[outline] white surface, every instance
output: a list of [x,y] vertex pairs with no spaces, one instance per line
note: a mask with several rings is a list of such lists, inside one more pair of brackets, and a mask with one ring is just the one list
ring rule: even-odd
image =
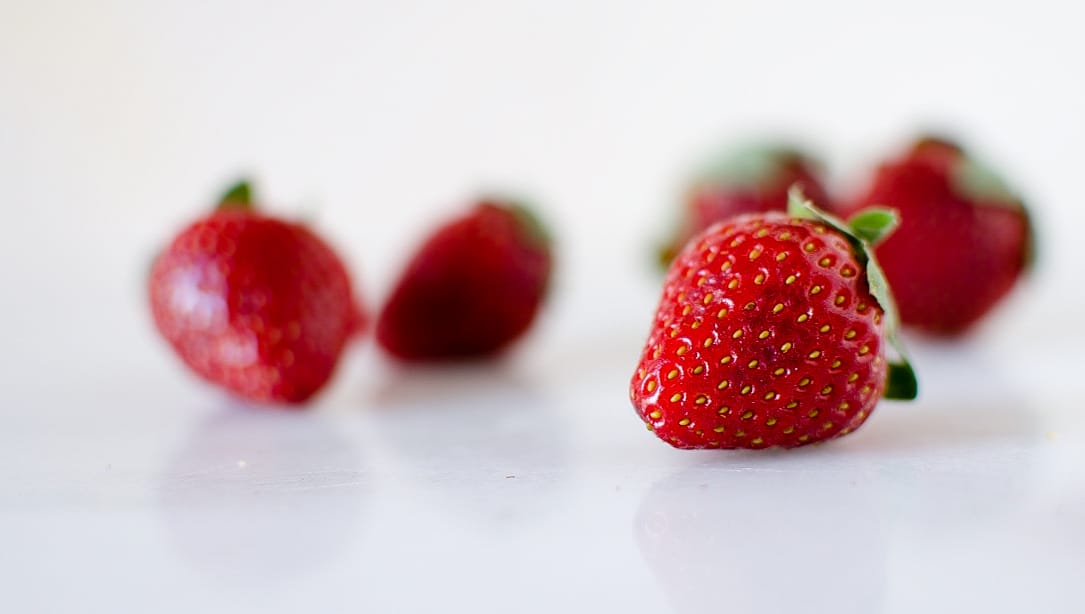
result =
[[[667,3],[667,8],[619,3],[398,3],[333,6],[321,3],[7,3],[0,7],[0,280],[4,351],[0,354],[0,612],[560,611],[913,612],[1074,612],[1085,564],[1085,385],[1080,378],[1085,300],[1076,247],[1085,212],[1080,205],[1080,143],[1085,142],[1085,44],[1065,3],[952,3],[914,2],[886,14],[856,3],[809,3],[780,12],[766,3]],[[862,431],[835,443],[789,453],[693,453],[671,450],[642,429],[624,393],[656,299],[645,256],[689,163],[714,145],[766,130],[794,133],[820,148],[843,185],[915,127],[947,124],[1009,173],[1034,205],[1044,240],[1039,271],[962,346],[915,344],[924,393],[917,405],[883,404]],[[224,182],[243,170],[254,173],[278,211],[306,210],[351,260],[368,304],[376,306],[420,229],[483,185],[521,190],[542,204],[560,240],[561,276],[546,317],[529,340],[501,364],[463,369],[407,371],[388,364],[368,342],[357,348],[311,411],[298,414],[241,408],[188,376],[153,335],[143,303],[141,277],[152,252]]]

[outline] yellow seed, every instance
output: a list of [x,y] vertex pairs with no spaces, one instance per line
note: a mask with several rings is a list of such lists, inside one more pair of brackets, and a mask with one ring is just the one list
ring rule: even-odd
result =
[[814,350],[808,354],[808,358],[813,359],[814,359],[818,358],[821,354],[822,353],[818,350]]
[[726,316],[728,312],[727,308],[721,308],[717,313],[717,318],[722,318]]
[[839,306],[840,305],[841,305],[845,302],[846,298],[842,295],[838,295],[835,300],[835,304]]
[[759,362],[755,359],[756,360],[752,360],[747,364],[748,368],[754,368],[758,366]]
[[759,335],[759,339],[765,339],[769,337],[771,333],[767,330],[763,330]]
[[838,407],[841,411],[849,409],[850,405],[847,401],[842,401]]
[[723,272],[727,271],[732,265],[731,261],[728,260],[724,262],[723,263],[720,268],[720,271]]
[[750,385],[746,385],[741,389],[740,394],[745,395],[747,395],[752,391],[752,387]]
[[678,375],[678,370],[676,369],[672,369],[671,371],[667,373],[666,378],[669,380],[676,378]]
[[866,410],[861,410],[858,414],[859,418],[861,419],[865,419],[867,415],[867,414]]
[[671,403],[680,401],[682,397],[682,393],[676,393],[670,397],[670,399]]
[[669,338],[674,338],[678,335],[678,331],[677,328],[671,330],[669,336],[671,337]]
[[[653,352],[652,357],[653,355],[653,359],[658,359],[661,354],[661,350],[658,346]],[[679,356],[680,355],[685,352],[682,352],[682,348],[680,347],[678,351]]]
[[861,313],[867,310],[868,306],[864,303],[859,303],[856,309],[860,313]]
[[647,384],[646,388],[649,393],[653,392],[655,389],[657,385],[655,381],[656,380],[650,380]]
[[713,431],[717,433],[721,433],[725,431],[725,427],[721,426],[716,426],[718,427],[713,428]]
[[840,431],[841,436],[842,435],[846,435],[850,433],[851,432],[851,428],[850,427],[846,427]]
[[707,305],[711,303],[713,298],[713,294],[709,293],[704,296],[703,300],[703,304]]
[[730,243],[730,247],[734,247],[738,246],[742,242],[741,238],[736,238]]
[[805,244],[804,243],[803,249],[808,252],[812,252],[816,250],[816,246],[813,242],[809,242]]
[[772,400],[778,396],[777,394],[773,392],[769,392],[764,395],[764,400]]
[[757,285],[763,284],[766,278],[764,274],[760,273],[759,274],[755,276],[754,280],[755,284],[759,284]]
[[857,334],[856,330],[851,329],[851,330],[846,331],[845,336],[846,339],[850,339],[854,338]]
[[707,403],[707,397],[703,395],[701,395],[696,398],[695,403],[695,404],[702,405],[706,403]]
[[784,434],[789,434],[793,433],[795,429],[794,428],[793,426],[787,426],[783,431]]
[[680,292],[677,298],[677,302],[681,303],[686,301],[686,296],[685,292]]
[[749,254],[750,261],[751,260],[755,260],[761,255],[762,251],[760,248],[754,248]]
[[727,388],[729,384],[729,380],[721,380],[717,386],[718,390],[723,390]]
[[770,418],[764,423],[768,426],[773,426],[777,424],[777,420],[774,418]]
[[696,284],[697,288],[705,284],[706,282],[706,277],[702,276],[698,280]]
[[835,359],[831,365],[831,369],[836,369],[840,367],[842,363],[839,359]]
[[732,335],[732,339],[737,339],[741,337],[743,333],[741,329],[736,329]]
[[786,408],[791,409],[793,409],[798,406],[798,403],[794,401],[790,402],[786,405]]
[[856,381],[859,377],[858,373],[852,373],[848,378],[848,382],[851,383]]
[[781,303],[777,303],[773,308],[773,313],[778,313],[784,309],[784,305]]
[[790,232],[786,231],[785,231],[778,235],[779,240],[785,241],[789,240],[791,236]]
[[861,394],[865,396],[867,395],[871,392],[871,388],[868,384],[861,389]]
[[795,275],[789,275],[785,280],[785,284],[789,285],[793,283],[798,279]]
[[[689,347],[685,345],[681,345],[676,351],[676,353],[679,357],[683,355],[688,351]],[[655,357],[658,358],[658,355]]]
[[822,426],[823,430],[828,430],[832,428],[834,425],[830,420],[830,422],[825,422]]
[[713,337],[709,337],[704,340],[703,347],[708,348],[706,347],[710,347],[713,343]]
[[803,323],[809,319],[809,315],[804,313],[804,314],[799,315],[797,319],[795,320],[799,323]]
[[691,422],[689,418],[684,418],[680,420],[678,424],[681,426],[688,426]]
[[700,327],[701,325],[701,320],[696,320],[690,325],[691,329],[696,329]]
[[648,431],[654,431],[654,426],[650,423],[646,423],[645,425]]
[[762,228],[756,232],[754,236],[757,238],[762,238],[768,235],[769,231],[767,228]]
[[803,387],[807,386],[811,381],[812,380],[808,377],[802,377],[798,383],[798,386]]
[[661,412],[658,410],[653,410],[649,415],[650,419],[656,420],[660,419],[662,416]]
[[694,431],[697,436],[701,436],[703,435],[703,431],[699,429]]
[[821,394],[823,395],[827,395],[832,392],[832,387],[831,385],[827,385],[821,390]]
[[639,378],[643,378],[646,374],[646,371],[642,368],[638,370],[638,376]]
[[774,375],[779,376],[784,374],[785,373],[785,369],[781,367],[774,370]]
[[804,434],[805,435],[801,435],[798,439],[802,442],[805,442],[809,440],[809,436]]
[[756,303],[751,301],[747,303],[744,307],[745,310],[752,310],[756,309]]
[[753,439],[751,443],[754,445],[760,445],[763,443],[763,439],[760,437]]
[[701,374],[704,370],[704,366],[702,365],[698,365],[691,371],[695,374]]
[[823,267],[827,267],[831,264],[832,260],[828,257],[824,257],[819,260],[819,265]]
[[846,278],[849,278],[855,275],[855,270],[850,267],[844,267],[841,271],[841,275]]
[[750,420],[753,416],[753,412],[751,411],[746,411],[746,412],[742,414],[741,419],[746,420]]
[[727,406],[722,406],[717,412],[718,415],[723,416],[729,413],[731,409]]
[[785,252],[781,252],[777,254],[776,259],[777,262],[781,262],[786,259],[787,255],[787,253]]
[[864,345],[860,347],[859,351],[859,355],[864,355],[870,352],[870,349],[868,345]]
[[815,285],[811,288],[810,293],[812,295],[816,295],[820,293],[822,289],[823,288],[819,285]]
[[682,315],[685,316],[689,315],[692,309],[690,305],[687,304],[683,309],[682,311]]
[[724,365],[728,364],[732,361],[732,357],[729,355],[722,358],[721,357],[720,364]]
[[787,352],[793,347],[791,342],[785,342],[780,348],[781,352],[785,353]]
[[827,325],[824,325],[819,328],[819,332],[824,333],[828,332],[830,329],[830,325],[826,324]]
[[744,437],[746,436],[746,432],[742,430],[739,431],[734,435],[739,438]]
[[730,289],[735,289],[739,284],[739,283],[738,279],[733,279],[728,283],[727,287]]

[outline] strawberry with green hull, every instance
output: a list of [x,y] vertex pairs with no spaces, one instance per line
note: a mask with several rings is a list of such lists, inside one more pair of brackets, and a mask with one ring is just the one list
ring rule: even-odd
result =
[[887,362],[886,344],[896,345],[895,312],[884,278],[868,250],[897,224],[893,211],[872,208],[857,215],[846,224],[816,209],[796,188],[791,195],[788,215],[774,212],[741,216],[716,225],[690,241],[671,266],[651,332],[631,382],[630,396],[638,414],[658,437],[678,448],[739,448],[794,447],[845,435],[862,426],[881,397],[914,399],[917,383],[907,361]]
[[688,240],[713,224],[741,214],[787,210],[788,189],[797,183],[811,199],[825,207],[831,204],[820,175],[820,165],[815,159],[792,147],[765,145],[740,149],[730,152],[703,172],[689,187],[685,201],[685,206],[676,236],[660,250],[660,262],[666,268]]
[[303,403],[328,382],[350,337],[364,326],[364,318],[354,299],[350,277],[341,260],[324,241],[303,225],[267,216],[254,209],[248,184],[242,182],[229,191],[212,214],[200,219],[183,230],[157,258],[152,269],[149,286],[150,305],[157,328],[181,358],[197,374],[247,400],[271,403]]
[[538,219],[524,206],[490,198],[479,202],[468,213],[446,223],[429,236],[410,261],[378,318],[376,333],[379,344],[394,357],[407,361],[450,361],[485,357],[497,354],[523,335],[533,323],[546,295],[552,268],[550,238]]
[[902,226],[875,251],[894,289],[903,322],[933,334],[951,336],[965,332],[1000,302],[1027,268],[1033,246],[1029,215],[1018,197],[1011,193],[996,175],[979,165],[954,143],[934,138],[922,138],[899,160],[880,166],[869,188],[848,210],[855,211],[872,202],[884,203],[901,211]]

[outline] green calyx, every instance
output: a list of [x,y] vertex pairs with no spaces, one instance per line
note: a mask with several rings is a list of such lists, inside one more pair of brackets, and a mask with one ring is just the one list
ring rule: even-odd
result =
[[860,264],[865,268],[870,292],[883,310],[888,340],[897,354],[897,359],[889,361],[885,398],[901,400],[912,400],[918,395],[918,382],[899,336],[900,321],[898,312],[887,280],[873,253],[873,247],[880,241],[885,239],[899,224],[899,216],[895,210],[882,207],[869,207],[858,212],[846,222],[817,208],[803,193],[800,187],[796,185],[789,190],[788,214],[793,217],[822,223],[840,232],[849,241]]
[[226,190],[220,198],[216,207],[218,211],[229,210],[251,210],[255,208],[253,200],[253,192],[251,184],[246,180],[241,180],[236,183]]

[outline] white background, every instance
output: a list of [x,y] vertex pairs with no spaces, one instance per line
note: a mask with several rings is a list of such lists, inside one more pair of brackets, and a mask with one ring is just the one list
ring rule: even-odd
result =
[[[1068,2],[664,2],[2,2],[0,8],[0,418],[0,609],[7,611],[581,611],[785,611],[801,607],[842,612],[1071,611],[1085,564],[1085,431],[1080,373],[1085,299],[1079,262],[1085,132],[1085,50],[1079,17]],[[924,390],[916,405],[885,404],[862,431],[836,443],[789,453],[685,453],[671,450],[644,431],[625,399],[626,384],[655,303],[650,248],[668,231],[685,173],[713,148],[767,135],[794,138],[824,158],[839,191],[854,189],[873,165],[923,127],[950,131],[1000,169],[1033,207],[1041,238],[1039,268],[983,326],[955,346],[912,338]],[[534,200],[558,237],[560,276],[546,315],[528,340],[499,364],[462,369],[408,370],[390,365],[366,339],[348,358],[333,385],[307,413],[293,414],[240,407],[188,375],[155,336],[147,315],[141,280],[157,248],[240,174],[253,176],[270,209],[310,219],[348,258],[366,303],[375,310],[419,235],[483,188],[515,191]]]

